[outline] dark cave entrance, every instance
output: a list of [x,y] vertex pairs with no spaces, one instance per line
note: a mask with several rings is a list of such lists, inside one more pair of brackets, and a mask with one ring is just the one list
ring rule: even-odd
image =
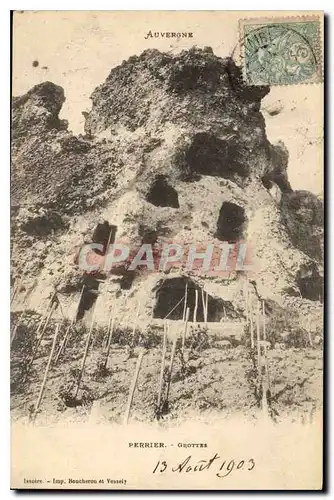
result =
[[248,170],[245,165],[245,161],[241,161],[240,152],[240,145],[232,138],[227,140],[220,139],[212,134],[204,133],[199,133],[194,136],[193,141],[185,156],[186,164],[192,174],[196,174],[216,176],[222,177],[228,179],[234,179],[236,173],[243,177],[248,174]]
[[234,242],[244,238],[244,233],[246,221],[245,212],[243,208],[233,203],[229,202],[224,202],[221,207],[217,223],[217,230],[215,236],[218,239],[222,241]]
[[132,286],[133,281],[135,277],[135,272],[133,271],[126,271],[122,277],[120,281],[120,288],[123,290],[130,290]]
[[108,221],[104,221],[103,223],[99,223],[95,228],[93,233],[92,240],[93,243],[102,244],[103,246],[103,251],[97,250],[99,249],[94,249],[94,252],[100,255],[105,255],[107,248],[109,238],[110,236],[110,244],[114,243],[117,230],[117,226],[113,225],[110,225]]
[[303,298],[314,301],[319,301],[323,304],[323,277],[319,275],[316,265],[312,265],[310,266],[304,266],[298,271],[297,276],[296,282],[302,297]]
[[273,184],[272,180],[271,180],[269,175],[267,174],[261,178],[262,183],[265,188],[265,189],[270,190],[272,188]]
[[38,237],[44,237],[49,235],[56,231],[65,229],[68,227],[68,223],[65,223],[57,212],[50,212],[46,214],[32,218],[31,218],[25,223],[21,227],[23,231],[30,235]]
[[144,225],[140,224],[139,226],[139,230],[138,231],[141,238],[141,244],[149,244],[153,245],[157,242],[158,236],[158,232],[155,230]]
[[85,286],[78,308],[76,319],[77,322],[82,319],[88,311],[92,309],[97,299],[98,295],[99,281],[91,275],[86,275],[81,279],[80,290],[81,291],[83,285]]
[[288,182],[286,178],[286,174],[278,172],[279,173],[272,172],[272,173],[264,175],[261,179],[263,185],[268,191],[272,188],[274,182],[278,187],[279,187],[282,193],[287,192],[291,192],[291,188],[289,188]]
[[171,186],[167,182],[166,178],[160,174],[156,179],[152,185],[148,193],[146,198],[148,202],[156,206],[162,207],[166,207],[179,208],[178,194],[176,190]]
[[[190,309],[189,314],[189,321],[193,321],[196,297],[196,289],[198,293],[197,322],[204,322],[204,314],[201,288],[194,283],[191,279],[183,277],[166,279],[156,292],[156,299],[153,311],[153,317],[163,319],[168,315],[168,319],[175,320],[183,320],[184,302],[183,298],[185,294],[186,283],[188,285],[187,294],[187,305]],[[236,319],[238,316],[231,302],[209,296],[208,297],[208,322],[219,322],[222,318],[231,319]],[[174,308],[173,312],[169,312]]]

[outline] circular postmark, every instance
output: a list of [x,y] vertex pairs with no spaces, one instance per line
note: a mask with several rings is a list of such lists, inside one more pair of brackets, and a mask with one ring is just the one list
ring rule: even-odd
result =
[[290,25],[280,24],[269,24],[257,27],[253,26],[245,35],[244,41],[246,77],[249,83],[256,85],[267,84],[294,84],[304,82],[310,80],[317,74],[318,68],[316,54],[310,38],[308,38],[307,33],[301,33]]

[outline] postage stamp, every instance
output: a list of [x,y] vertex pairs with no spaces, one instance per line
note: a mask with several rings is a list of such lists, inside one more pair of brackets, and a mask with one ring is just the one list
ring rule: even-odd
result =
[[309,17],[273,18],[244,19],[240,21],[240,38],[244,77],[247,83],[253,85],[286,85],[306,83],[316,83],[322,81],[322,29],[320,16],[313,16]]

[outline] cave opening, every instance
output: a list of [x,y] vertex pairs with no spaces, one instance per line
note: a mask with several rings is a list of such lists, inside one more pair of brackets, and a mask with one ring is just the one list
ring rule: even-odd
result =
[[246,218],[244,209],[238,205],[231,202],[224,202],[221,207],[218,218],[217,223],[217,230],[214,236],[221,241],[234,242],[244,238],[245,225],[247,220]]
[[263,186],[268,190],[270,190],[272,188],[273,184],[272,180],[271,180],[269,175],[267,174],[261,178],[261,179]]
[[222,177],[226,179],[235,179],[235,173],[243,177],[248,174],[248,169],[245,162],[241,160],[240,151],[240,147],[234,139],[218,139],[215,135],[206,133],[199,133],[194,136],[193,142],[186,153],[185,158],[186,164],[191,174],[197,174]]
[[141,238],[141,244],[148,244],[155,245],[158,239],[158,232],[155,230],[145,225],[141,224],[139,225],[139,229],[138,231]]
[[315,265],[310,266],[303,266],[298,272],[296,281],[301,297],[310,300],[315,301],[319,301],[323,304],[323,277],[319,275],[319,273]]
[[[187,286],[187,307],[189,307],[189,321],[193,321],[195,307],[196,305],[196,290],[198,298],[196,322],[204,322],[204,313],[201,288],[188,278],[182,277],[166,279],[156,291],[156,299],[153,310],[153,317],[163,319],[168,315],[168,319],[173,320],[182,320],[184,311],[184,300],[182,300],[185,294],[186,284]],[[218,322],[224,319],[235,319],[239,317],[234,309],[232,303],[228,301],[208,295],[208,313],[207,322]]]
[[21,226],[21,229],[29,235],[39,237],[43,237],[48,236],[54,232],[68,227],[68,223],[64,222],[59,214],[55,212],[50,212],[50,213],[31,218]]
[[282,193],[287,193],[291,192],[291,188],[290,185],[287,180],[286,175],[284,172],[272,172],[269,174],[267,174],[261,178],[263,186],[267,189],[270,190],[274,182],[278,187],[279,187]]
[[136,272],[127,270],[123,275],[120,281],[120,288],[123,290],[130,290],[132,286],[133,281],[135,277],[135,273]]
[[[107,250],[108,240],[110,244],[114,243],[117,230],[117,226],[109,224],[108,220],[103,222],[104,223],[100,223],[95,227],[92,238],[92,242],[103,245],[103,250],[101,251],[98,249],[93,249],[95,253],[101,255],[105,255]],[[109,240],[110,237],[110,242]]]
[[82,319],[88,311],[92,309],[97,299],[98,295],[99,281],[94,277],[89,275],[85,275],[81,281],[81,287],[84,286],[84,288],[78,308],[76,319],[77,322]]
[[164,207],[179,208],[178,193],[173,187],[169,185],[164,175],[157,176],[150,189],[148,193],[146,198],[148,202],[156,206],[160,207]]

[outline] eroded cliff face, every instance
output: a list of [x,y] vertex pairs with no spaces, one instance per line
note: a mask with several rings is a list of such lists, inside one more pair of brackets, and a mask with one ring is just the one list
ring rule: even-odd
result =
[[[175,57],[152,49],[131,58],[112,70],[104,83],[92,93],[92,110],[85,117],[85,136],[74,136],[58,116],[65,98],[63,89],[49,82],[36,86],[25,95],[13,99],[12,168],[12,257],[14,278],[24,273],[21,290],[13,307],[43,310],[54,287],[58,289],[65,314],[72,315],[82,284],[86,278],[75,263],[74,254],[84,242],[96,241],[99,233],[104,238],[103,223],[108,235],[110,226],[115,226],[115,238],[131,246],[151,242],[161,245],[165,240],[185,243],[212,242],[217,245],[230,240],[246,240],[251,250],[253,269],[250,276],[254,295],[294,309],[304,322],[320,316],[322,295],[322,204],[315,196],[305,192],[292,191],[287,177],[288,153],[283,143],[273,145],[267,140],[264,119],[260,111],[261,100],[270,90],[265,87],[248,87],[243,83],[240,70],[230,58],[220,59],[209,48],[184,51]],[[166,280],[166,299],[168,303],[168,279],[182,279],[178,286],[184,287],[185,279],[191,279],[195,286],[203,287],[213,299],[224,301],[227,310],[232,305],[231,317],[245,318],[245,273],[233,271],[227,276],[207,276],[172,270],[169,274],[137,272],[130,274],[124,269],[120,274],[100,275],[91,286],[91,303],[96,305],[98,323],[107,322],[109,308],[116,306],[124,321],[131,321],[137,302],[141,305],[139,316],[144,325],[153,316],[160,317],[158,291]],[[218,312],[213,315],[215,322],[220,317]]]

